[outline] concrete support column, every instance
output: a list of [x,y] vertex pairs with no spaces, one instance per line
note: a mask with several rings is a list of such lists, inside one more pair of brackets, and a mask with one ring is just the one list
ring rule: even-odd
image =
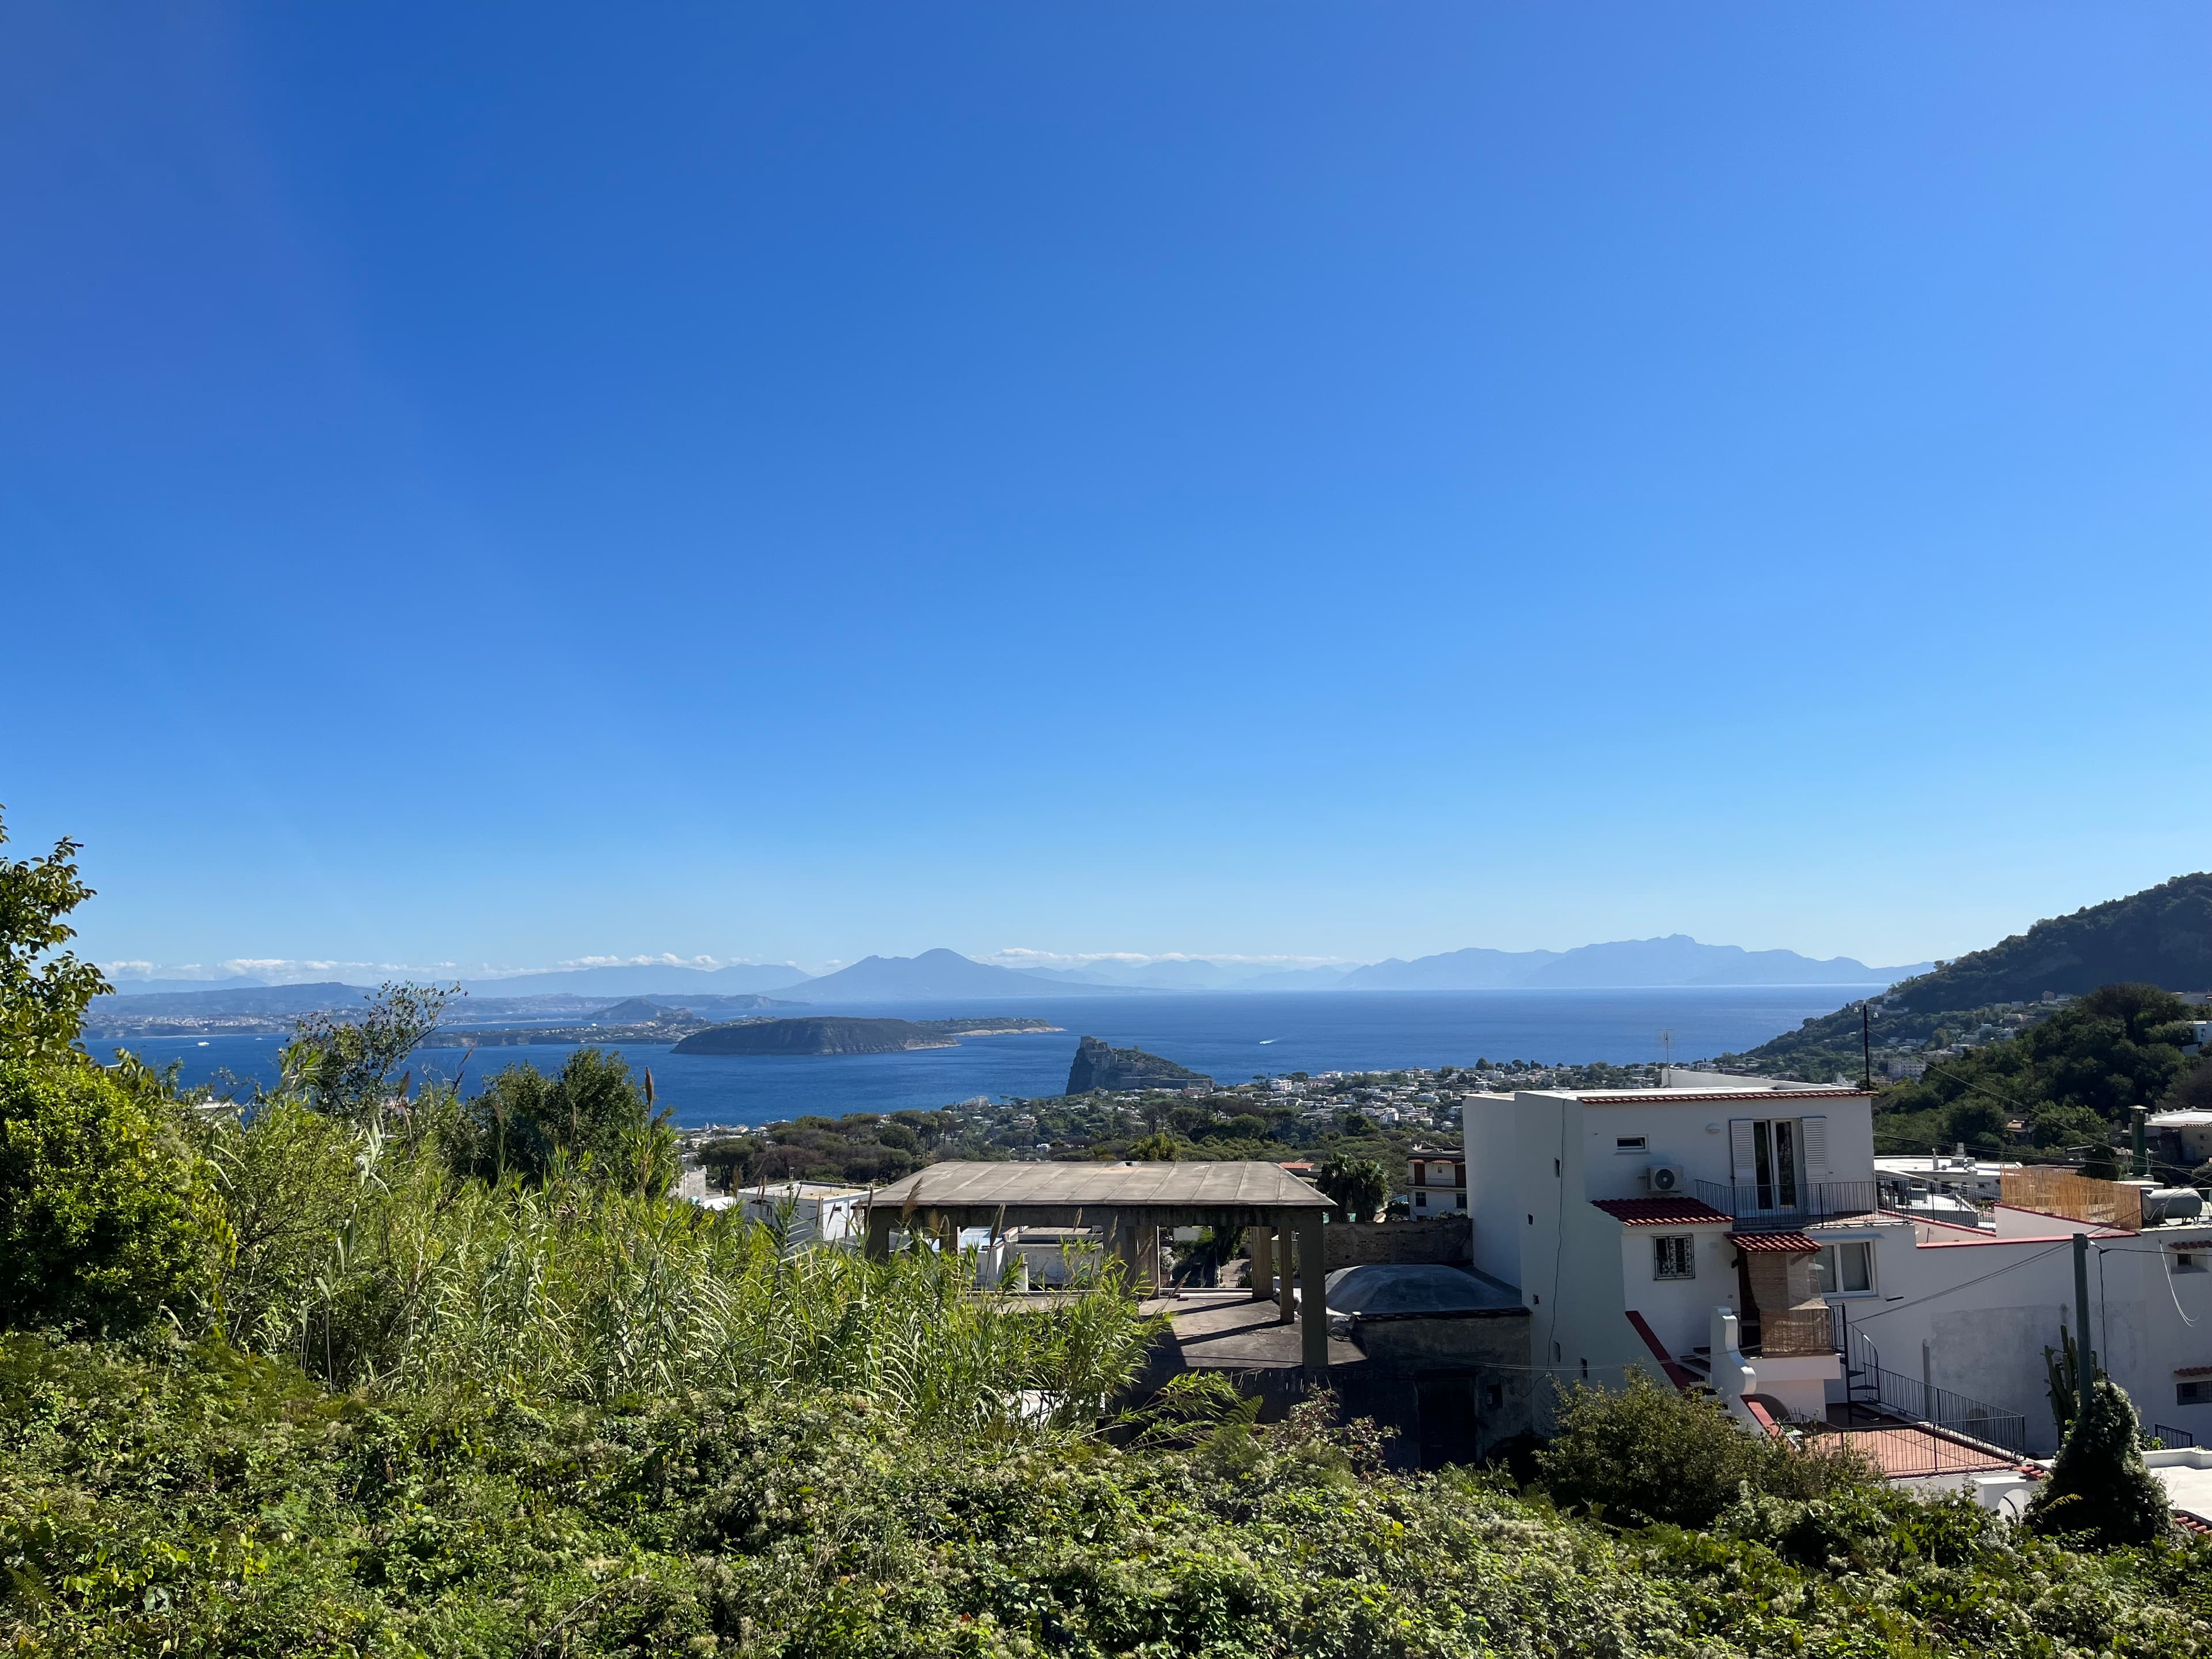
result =
[[1143,1268],[1140,1227],[1126,1216],[1118,1217],[1113,1230],[1115,1252],[1123,1269],[1124,1290],[1133,1298],[1141,1299],[1144,1294],[1142,1280]]
[[1252,1300],[1261,1303],[1271,1299],[1273,1293],[1273,1232],[1269,1226],[1255,1226],[1246,1229],[1246,1241],[1249,1260],[1249,1274]]
[[1296,1237],[1291,1224],[1285,1220],[1277,1228],[1277,1250],[1279,1282],[1279,1322],[1287,1324],[1295,1318]]
[[1325,1272],[1323,1268],[1322,1217],[1319,1212],[1302,1212],[1297,1218],[1298,1250],[1303,1285],[1301,1332],[1302,1364],[1310,1378],[1317,1381],[1326,1375],[1328,1363]]

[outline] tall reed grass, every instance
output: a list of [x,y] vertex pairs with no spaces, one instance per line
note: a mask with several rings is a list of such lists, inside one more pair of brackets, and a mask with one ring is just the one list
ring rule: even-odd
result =
[[1139,1365],[1152,1330],[1111,1288],[1042,1306],[975,1287],[974,1259],[914,1249],[878,1261],[836,1246],[792,1247],[781,1229],[675,1201],[641,1197],[570,1171],[538,1186],[456,1175],[427,1134],[390,1136],[379,1125],[354,1129],[278,1104],[216,1134],[213,1148],[241,1240],[237,1262],[207,1316],[240,1346],[290,1357],[331,1386],[373,1392],[569,1400],[602,1404],[696,1390],[864,1393],[933,1434],[954,1437],[1036,1433],[1090,1419]]

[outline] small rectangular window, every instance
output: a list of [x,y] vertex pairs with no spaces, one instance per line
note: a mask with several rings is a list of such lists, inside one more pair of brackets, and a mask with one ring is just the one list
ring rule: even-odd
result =
[[2176,1389],[2176,1403],[2179,1405],[2194,1405],[2206,1403],[2205,1389],[2208,1386],[2206,1382],[2192,1381],[2179,1383]]
[[1869,1293],[1873,1289],[1873,1246],[1869,1241],[1850,1241],[1821,1246],[1814,1262],[1819,1291],[1825,1295],[1855,1295]]
[[1616,1152],[1620,1153],[1642,1153],[1648,1152],[1648,1137],[1641,1135],[1616,1137]]
[[1426,1208],[1428,1200],[1428,1194],[1424,1191],[1417,1191],[1413,1195],[1413,1201],[1416,1207]]
[[1662,1236],[1655,1238],[1655,1279],[1689,1279],[1694,1278],[1694,1236]]

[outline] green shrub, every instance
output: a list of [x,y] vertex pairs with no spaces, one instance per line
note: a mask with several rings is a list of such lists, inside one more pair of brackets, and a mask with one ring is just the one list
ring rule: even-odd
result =
[[510,1175],[540,1184],[559,1170],[582,1171],[624,1190],[659,1198],[666,1193],[678,1174],[676,1140],[665,1109],[656,1115],[620,1055],[586,1046],[573,1052],[556,1077],[549,1078],[527,1063],[511,1065],[492,1077],[477,1096],[460,1104],[450,1153],[458,1166],[495,1181]]
[[1711,1395],[1685,1395],[1632,1370],[1620,1390],[1577,1384],[1565,1391],[1554,1439],[1536,1455],[1537,1479],[1557,1501],[1600,1513],[1614,1522],[1706,1527],[1743,1492],[1797,1499],[1822,1498],[1867,1486],[1874,1476],[1863,1461],[1837,1442],[1781,1440],[1747,1434]]
[[2172,1526],[2169,1503],[2163,1486],[2148,1468],[2139,1447],[2140,1421],[2130,1399],[2119,1386],[2100,1377],[2093,1385],[2090,1407],[2069,1425],[2050,1475],[2029,1504],[2025,1518],[2028,1526],[2042,1533],[2080,1537],[2100,1547],[2142,1543],[2169,1534]]
[[167,1308],[182,1316],[198,1314],[232,1252],[232,1234],[214,1192],[209,1167],[162,1103],[128,1091],[112,1076],[82,1061],[38,1066],[0,1060],[0,1328],[52,1327],[116,1333],[141,1326]]
[[1447,1656],[1949,1656],[2015,1659],[2111,1653],[2154,1659],[2204,1653],[2212,1551],[2201,1541],[2086,1556],[1948,1504],[1882,1492],[1743,1501],[1709,1533],[1661,1526],[1623,1534],[1520,1499],[1489,1477],[1379,1474],[1353,1436],[1333,1437],[1304,1413],[1268,1426],[1203,1384],[1184,1390],[1187,1422],[1124,1452],[1078,1432],[976,1445],[951,1442],[871,1394],[696,1389],[590,1404],[405,1394],[374,1400],[324,1392],[286,1364],[245,1358],[214,1343],[67,1344],[0,1338],[0,1646],[15,1653],[286,1659],[294,1655],[728,1656],[730,1659],[1447,1659]]
[[1340,1148],[1327,1158],[1316,1173],[1314,1184],[1335,1204],[1344,1219],[1370,1223],[1389,1199],[1392,1184],[1389,1171],[1376,1159],[1351,1154]]

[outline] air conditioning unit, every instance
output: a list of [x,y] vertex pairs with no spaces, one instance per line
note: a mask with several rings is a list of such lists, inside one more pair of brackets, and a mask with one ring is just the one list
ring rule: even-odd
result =
[[1647,1167],[1646,1177],[1650,1191],[1655,1195],[1669,1195],[1680,1194],[1687,1186],[1686,1174],[1680,1167],[1669,1164],[1654,1164]]

